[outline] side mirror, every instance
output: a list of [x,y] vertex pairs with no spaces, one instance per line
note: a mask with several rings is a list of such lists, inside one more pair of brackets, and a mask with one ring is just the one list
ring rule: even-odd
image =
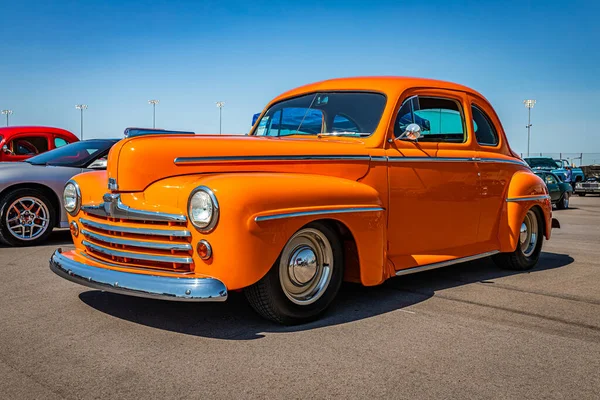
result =
[[8,147],[7,145],[3,145],[2,147],[2,151],[7,154],[12,154],[12,152]]
[[87,168],[92,169],[106,169],[107,167],[107,159],[105,158],[100,158],[91,163]]
[[393,142],[395,140],[400,140],[417,141],[418,139],[421,135],[421,129],[419,125],[414,123],[411,123],[406,127],[404,132],[396,138],[392,140],[390,138],[389,142]]

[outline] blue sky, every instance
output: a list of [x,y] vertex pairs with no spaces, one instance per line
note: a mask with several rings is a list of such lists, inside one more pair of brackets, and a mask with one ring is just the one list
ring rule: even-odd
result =
[[205,133],[218,132],[217,99],[227,102],[223,111],[223,132],[244,133],[249,130],[252,114],[260,111],[269,99],[294,86],[329,78],[362,75],[392,75],[415,76],[449,80],[470,86],[484,94],[496,108],[515,151],[526,151],[527,112],[521,101],[529,97],[538,100],[532,114],[532,152],[600,152],[600,43],[600,1],[383,1],[273,2],[203,1],[85,1],[21,2],[0,0],[0,109],[14,109],[10,125],[38,124],[64,127],[79,135],[79,114],[73,105],[86,102],[85,137],[120,137],[126,126],[152,126],[152,110],[147,99],[161,99],[157,109],[157,127],[191,130]]

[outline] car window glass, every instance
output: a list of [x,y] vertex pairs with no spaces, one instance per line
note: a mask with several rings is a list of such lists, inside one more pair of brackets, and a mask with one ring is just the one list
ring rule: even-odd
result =
[[68,142],[62,138],[56,137],[54,140],[54,144],[55,148],[58,148],[68,144]]
[[262,131],[262,134],[268,136],[282,136],[296,134],[317,134],[321,132],[323,121],[323,114],[321,110],[315,109],[295,107],[291,107],[278,110],[269,117],[267,123],[267,129]]
[[48,140],[44,137],[40,137],[33,136],[29,137],[21,137],[14,139],[9,143],[9,147],[15,155],[34,155],[42,153],[48,151]]
[[493,124],[487,115],[481,110],[476,106],[473,105],[472,108],[473,124],[476,138],[477,142],[481,145],[488,146],[496,146],[498,143],[498,135]]
[[334,117],[332,127],[332,132],[356,132],[356,133],[360,132],[358,126],[352,121],[344,115],[339,114]]
[[421,137],[417,140],[420,142],[447,142],[462,143],[466,141],[466,134],[463,114],[462,109],[458,102],[450,99],[427,97],[422,97],[418,96],[408,100],[403,104],[398,113],[395,125],[395,135],[399,137],[409,124],[413,123],[418,124],[421,129]]

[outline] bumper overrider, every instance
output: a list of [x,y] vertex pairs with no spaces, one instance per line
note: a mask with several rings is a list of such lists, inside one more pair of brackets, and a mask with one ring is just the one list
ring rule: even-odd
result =
[[218,279],[207,277],[172,277],[132,273],[97,267],[85,264],[63,254],[61,249],[57,249],[50,259],[50,269],[55,273],[63,278],[88,287],[105,291],[140,297],[175,301],[198,302],[209,301],[214,302],[225,301],[227,297],[227,287]]

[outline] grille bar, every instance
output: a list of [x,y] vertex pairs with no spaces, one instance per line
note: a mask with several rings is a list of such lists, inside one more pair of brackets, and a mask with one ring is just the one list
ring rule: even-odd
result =
[[154,242],[135,240],[107,236],[81,229],[81,232],[86,238],[110,244],[122,245],[145,249],[175,251],[192,251],[192,245],[187,243]]
[[148,254],[135,253],[127,251],[111,249],[96,245],[83,239],[82,243],[85,247],[95,252],[109,256],[120,257],[130,259],[163,263],[184,264],[192,264],[194,260],[190,257],[171,256]]
[[100,223],[82,218],[80,218],[80,221],[83,226],[107,231],[123,233],[153,236],[180,237],[184,238],[191,237],[190,231],[186,230],[153,229],[132,227],[127,227],[125,226]]

